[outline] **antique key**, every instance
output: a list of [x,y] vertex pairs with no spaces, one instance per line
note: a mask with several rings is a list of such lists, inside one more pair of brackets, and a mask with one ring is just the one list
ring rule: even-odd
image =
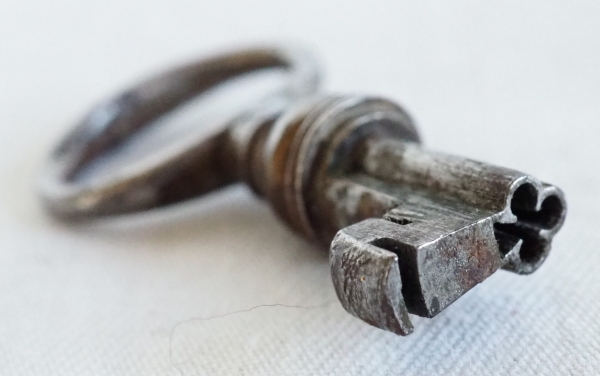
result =
[[[552,238],[563,224],[566,212],[565,196],[559,189],[524,173],[458,157],[432,152],[422,148],[416,128],[407,114],[401,107],[385,99],[359,96],[308,96],[316,87],[316,70],[305,56],[281,50],[257,50],[224,57],[211,65],[215,71],[193,70],[196,84],[179,96],[181,85],[164,85],[170,78],[182,78],[174,72],[143,85],[94,110],[98,113],[111,106],[116,107],[111,117],[100,125],[90,116],[54,153],[41,190],[45,205],[51,213],[64,219],[89,218],[146,210],[185,200],[234,182],[245,182],[260,196],[268,200],[279,216],[295,231],[329,248],[332,278],[337,295],[346,310],[372,325],[404,336],[414,330],[408,314],[433,317],[500,268],[523,274],[534,272],[548,256]],[[203,141],[184,148],[170,159],[138,171],[130,176],[109,179],[95,186],[83,186],[73,176],[92,159],[119,143],[155,118],[169,111],[198,92],[238,74],[275,66],[286,67],[294,85],[234,118],[223,131]],[[158,109],[154,108],[162,97],[171,99]],[[93,121],[97,133],[88,133]],[[184,82],[192,80],[188,69]],[[156,88],[162,79],[165,89]],[[148,86],[155,90],[148,96]]]
[[258,128],[253,137],[242,143],[250,152],[242,157],[242,175],[258,194],[267,198],[281,217],[297,232],[330,246],[330,259],[333,282],[339,299],[348,311],[372,325],[403,335],[411,333],[412,327],[408,313],[431,318],[500,268],[523,274],[534,272],[547,257],[552,238],[564,221],[566,205],[562,191],[527,174],[462,158],[427,151],[421,148],[416,130],[407,114],[398,106],[386,100],[375,98],[350,96],[346,97],[322,97],[297,106],[265,129]]

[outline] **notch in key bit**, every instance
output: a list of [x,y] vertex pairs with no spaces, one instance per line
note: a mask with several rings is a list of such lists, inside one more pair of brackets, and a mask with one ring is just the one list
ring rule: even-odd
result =
[[[384,140],[370,142],[361,171],[335,182],[332,187],[340,206],[355,199],[368,201],[393,203],[380,218],[364,220],[339,231],[331,246],[332,270],[337,291],[346,309],[369,322],[400,334],[409,334],[412,330],[407,312],[431,318],[501,267],[524,275],[535,271],[548,255],[551,240],[565,218],[565,201],[559,190],[522,173],[450,156],[423,151],[419,146]],[[378,278],[368,278],[374,268],[378,270]],[[386,262],[385,266],[373,266]]]
[[563,193],[556,187],[542,182],[527,174],[458,157],[431,152],[421,148],[417,131],[407,114],[395,104],[378,98],[352,97],[329,97],[312,100],[289,111],[272,124],[249,121],[256,129],[250,141],[237,140],[237,145],[251,145],[238,158],[241,176],[260,194],[267,197],[281,217],[296,231],[326,244],[331,241],[330,254],[332,276],[337,295],[346,310],[372,325],[402,335],[410,334],[413,329],[408,313],[431,318],[500,268],[523,274],[534,272],[547,257],[552,239],[565,219],[566,205]]

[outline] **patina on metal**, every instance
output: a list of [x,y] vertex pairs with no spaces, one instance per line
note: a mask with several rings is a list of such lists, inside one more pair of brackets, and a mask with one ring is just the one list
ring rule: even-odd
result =
[[348,311],[372,325],[402,335],[410,334],[413,329],[408,313],[431,318],[500,268],[523,274],[534,272],[547,257],[552,239],[563,223],[566,212],[565,196],[559,189],[520,172],[458,157],[427,151],[420,146],[418,134],[410,118],[400,107],[384,99],[354,96],[319,98],[296,106],[275,122],[264,142],[263,152],[252,165],[260,167],[252,176],[266,177],[261,185],[253,184],[259,194],[267,197],[280,216],[296,231],[323,244],[329,244],[332,276],[338,297]]
[[[245,113],[234,120],[217,136],[204,142],[195,157],[173,165],[178,179],[166,168],[153,169],[151,174],[120,182],[119,208],[110,201],[75,209],[56,199],[52,191],[41,190],[50,213],[63,218],[91,217],[143,210],[181,201],[233,182],[247,182],[258,195],[269,201],[279,216],[295,231],[329,248],[332,277],[336,292],[345,309],[371,325],[402,335],[410,334],[413,329],[409,314],[433,317],[500,268],[526,275],[536,270],[548,256],[552,238],[563,224],[566,212],[565,196],[559,189],[524,173],[462,158],[429,151],[421,147],[416,127],[402,108],[386,99],[357,96],[314,96],[291,105],[271,106]],[[90,146],[71,139],[82,151]],[[128,128],[126,120],[115,128]]]
[[[244,123],[251,119],[257,123],[270,121],[293,102],[316,91],[319,84],[319,69],[311,55],[299,48],[262,47],[228,52],[208,57],[170,70],[142,82],[130,89],[96,105],[52,152],[44,169],[39,185],[43,205],[51,214],[64,220],[76,220],[138,212],[160,207],[202,195],[222,186],[235,182],[235,175],[228,146],[229,128],[234,128],[238,121]],[[237,113],[232,113],[233,120],[223,126],[224,130],[199,140],[194,138],[184,139],[165,153],[132,165],[126,170],[84,181],[77,176],[96,159],[120,146],[161,117],[193,99],[230,80],[257,72],[275,69],[283,71],[285,84],[275,91],[242,106]]]

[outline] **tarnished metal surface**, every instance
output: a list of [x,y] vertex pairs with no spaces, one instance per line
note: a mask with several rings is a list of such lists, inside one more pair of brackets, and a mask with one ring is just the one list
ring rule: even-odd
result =
[[276,122],[267,142],[267,152],[262,156],[268,182],[261,193],[267,196],[277,211],[296,231],[323,243],[331,241],[330,254],[333,282],[341,302],[348,311],[372,325],[404,335],[412,331],[409,313],[431,318],[501,267],[524,275],[538,268],[548,255],[552,238],[564,221],[567,206],[561,191],[526,174],[458,157],[426,151],[420,147],[416,130],[402,108],[382,99],[359,97],[330,97],[317,99],[298,106]]
[[[144,211],[190,199],[235,182],[238,176],[237,156],[233,149],[241,142],[247,144],[243,135],[233,130],[239,128],[248,129],[248,123],[258,126],[264,123],[270,123],[291,103],[316,91],[319,81],[319,70],[311,55],[300,49],[264,47],[240,50],[208,57],[157,75],[114,97],[95,106],[52,152],[43,172],[39,190],[45,208],[53,215],[65,220],[92,218]],[[155,158],[136,165],[124,172],[84,182],[77,179],[77,174],[92,161],[128,140],[155,120],[190,100],[229,80],[251,73],[269,69],[278,69],[284,72],[285,82],[283,87],[240,108],[239,113],[231,114],[234,119],[219,132],[205,139],[183,139],[174,149]]]
[[[535,271],[548,256],[552,238],[563,224],[566,211],[565,198],[559,189],[520,172],[458,157],[431,152],[421,148],[418,133],[409,116],[397,105],[384,99],[358,96],[316,96],[293,105],[290,101],[316,88],[317,71],[309,61],[283,51],[257,50],[202,62],[155,79],[94,110],[52,156],[42,188],[44,203],[52,214],[64,219],[89,218],[145,210],[182,201],[234,182],[247,182],[257,194],[266,198],[281,218],[296,232],[330,247],[332,280],[342,305],[351,313],[372,325],[402,335],[410,334],[413,329],[409,314],[433,317],[501,267],[523,275]],[[209,139],[182,149],[178,155],[119,179],[90,187],[78,185],[73,177],[81,167],[103,152],[122,142],[149,121],[175,107],[197,93],[239,74],[273,66],[285,66],[290,72],[289,91],[234,119],[222,132]]]

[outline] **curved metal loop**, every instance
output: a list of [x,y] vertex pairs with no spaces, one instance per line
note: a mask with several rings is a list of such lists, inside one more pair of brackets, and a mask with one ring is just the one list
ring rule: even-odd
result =
[[[52,215],[64,219],[90,218],[143,211],[182,201],[208,192],[222,186],[238,181],[240,177],[235,167],[236,150],[232,150],[230,139],[237,125],[243,123],[247,126],[249,119],[256,124],[274,120],[290,102],[316,91],[319,80],[318,67],[310,55],[300,50],[273,48],[257,48],[223,54],[189,64],[149,79],[112,99],[96,106],[58,146],[51,154],[40,182],[40,193],[44,206]],[[254,110],[243,112],[216,134],[199,142],[194,140],[178,147],[119,174],[84,182],[77,181],[76,176],[85,166],[109,150],[121,144],[156,119],[196,96],[226,81],[247,73],[272,68],[283,68],[286,74],[285,87],[256,103]]]

